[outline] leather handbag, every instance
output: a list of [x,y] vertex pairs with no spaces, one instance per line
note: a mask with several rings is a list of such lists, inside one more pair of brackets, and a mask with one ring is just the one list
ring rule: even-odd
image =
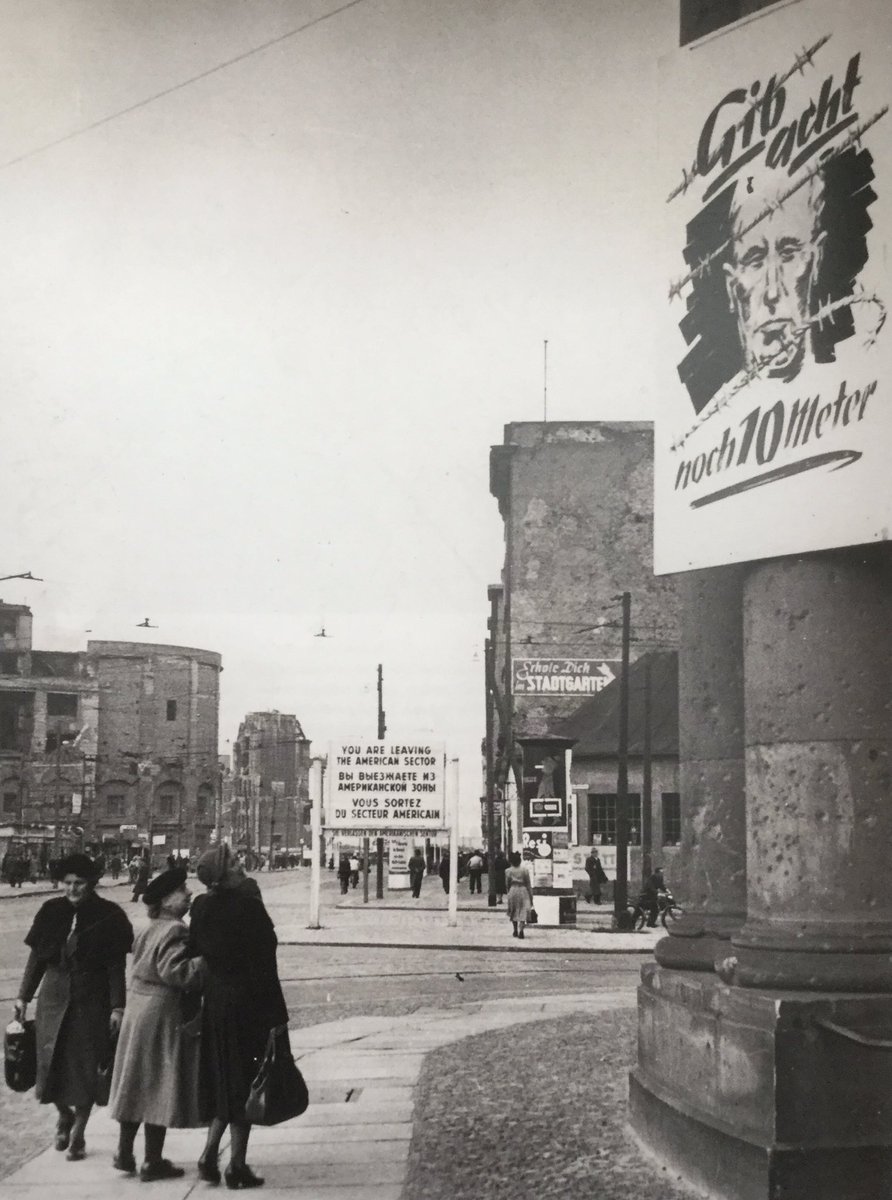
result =
[[294,1060],[291,1051],[287,1025],[281,1025],[270,1030],[264,1055],[256,1076],[252,1082],[245,1110],[246,1119],[249,1123],[268,1126],[276,1125],[300,1115],[308,1109],[309,1095],[306,1083]]
[[6,1027],[4,1039],[4,1063],[6,1084],[12,1091],[25,1092],[35,1085],[37,1066],[35,1020],[20,1020],[16,1018]]
[[527,924],[534,925],[538,923],[538,914],[535,908],[531,907],[529,911],[528,920]]

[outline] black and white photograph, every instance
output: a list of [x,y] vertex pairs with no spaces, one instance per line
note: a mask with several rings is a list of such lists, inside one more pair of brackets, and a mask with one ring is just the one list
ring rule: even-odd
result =
[[5,1078],[0,1093],[0,1200],[120,1200],[132,1191],[183,1200],[243,1189],[278,1200],[880,1200],[892,1197],[892,582],[892,326],[892,4],[873,0],[0,0],[0,364],[0,997]]

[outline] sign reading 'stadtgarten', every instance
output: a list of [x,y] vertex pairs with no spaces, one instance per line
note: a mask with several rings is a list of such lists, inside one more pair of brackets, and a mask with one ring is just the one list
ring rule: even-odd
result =
[[351,836],[376,836],[402,832],[428,835],[441,831],[446,825],[444,799],[444,747],[439,744],[405,741],[370,742],[361,738],[332,743],[329,748],[325,825],[327,829]]
[[516,695],[587,695],[596,694],[615,679],[615,674],[610,665],[617,660],[556,658],[513,658],[512,663],[512,693]]

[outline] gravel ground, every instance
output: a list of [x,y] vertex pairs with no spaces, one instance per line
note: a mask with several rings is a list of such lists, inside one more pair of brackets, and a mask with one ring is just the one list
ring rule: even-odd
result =
[[[691,1193],[639,1152],[625,1126],[628,1066],[634,1059],[637,1014],[631,1010],[606,1013],[596,1019],[574,1016],[475,1036],[436,1050],[426,1060],[418,1088],[407,1184],[402,1200],[652,1200],[691,1200]],[[526,1100],[521,1110],[515,1107],[511,1097],[522,1079]]]

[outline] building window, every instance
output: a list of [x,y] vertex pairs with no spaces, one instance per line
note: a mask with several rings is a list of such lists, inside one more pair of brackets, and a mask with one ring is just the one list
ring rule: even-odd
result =
[[662,845],[667,846],[674,846],[681,843],[681,824],[680,793],[664,793],[662,795]]
[[160,815],[166,817],[170,817],[174,814],[176,802],[176,798],[174,794],[170,793],[160,793],[158,804],[158,810]]
[[166,704],[166,717],[167,721],[175,721],[177,717],[177,700],[168,700]]
[[196,799],[195,810],[197,816],[206,816],[212,809],[212,802],[213,792],[210,786],[205,784],[199,788]]
[[18,656],[15,652],[0,652],[0,674],[7,675],[19,675]]
[[18,809],[18,793],[14,791],[3,793],[3,804],[2,809],[4,813],[15,813]]
[[0,636],[4,635],[14,637],[17,635],[18,621],[17,616],[13,613],[0,613]]
[[125,798],[123,794],[109,794],[106,799],[106,809],[108,817],[119,817],[124,814],[125,802]]
[[77,717],[78,709],[78,695],[67,693],[55,693],[49,692],[47,696],[47,717]]
[[[593,842],[608,845],[616,845],[616,793],[589,795],[590,828]],[[641,845],[641,795],[629,793],[628,797],[629,807],[629,845]]]

